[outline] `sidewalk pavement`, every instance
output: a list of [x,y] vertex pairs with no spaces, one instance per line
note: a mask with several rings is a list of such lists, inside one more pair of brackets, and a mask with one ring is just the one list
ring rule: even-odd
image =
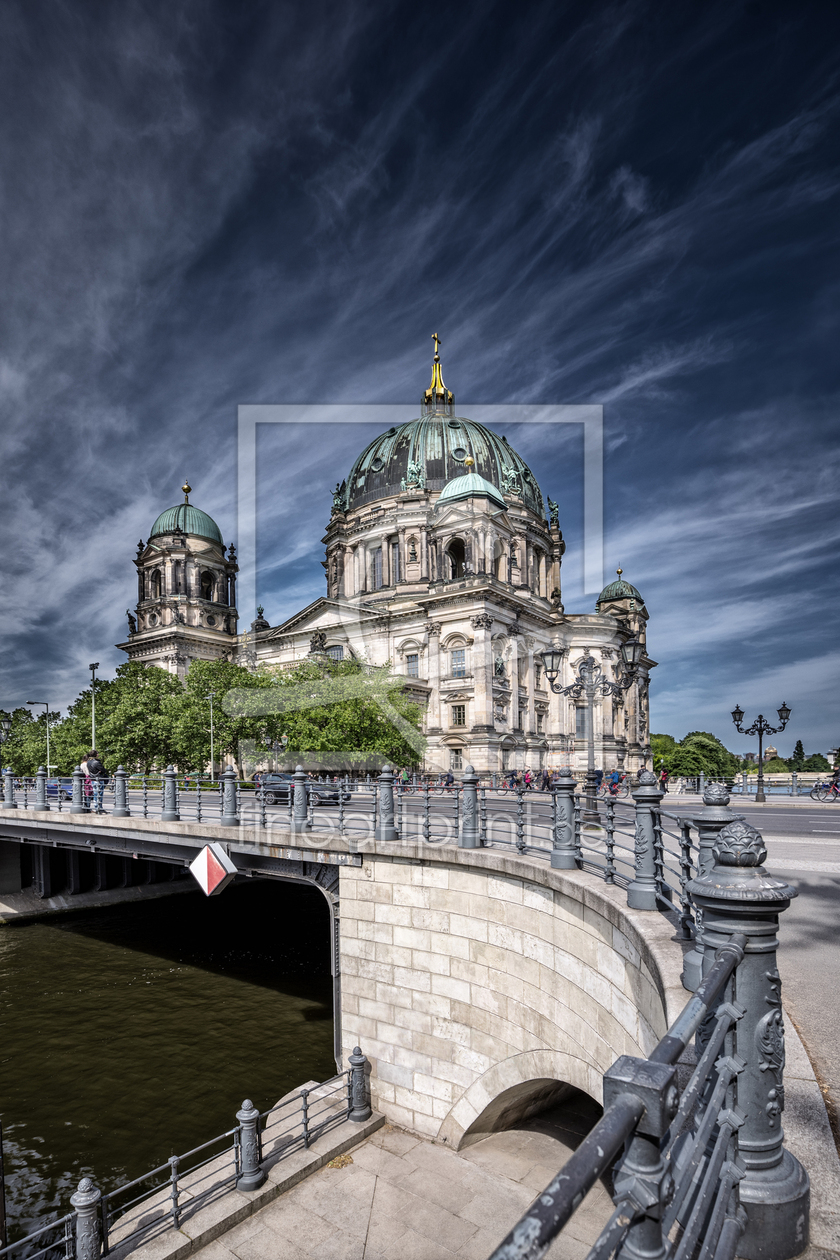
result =
[[[579,1142],[601,1110],[577,1090],[572,1099],[517,1129],[492,1134],[458,1153],[387,1124],[371,1137],[196,1253],[204,1260],[454,1260],[486,1260]],[[550,1260],[583,1260],[612,1212],[612,1201],[600,1182],[589,1194],[562,1235],[547,1253]]]

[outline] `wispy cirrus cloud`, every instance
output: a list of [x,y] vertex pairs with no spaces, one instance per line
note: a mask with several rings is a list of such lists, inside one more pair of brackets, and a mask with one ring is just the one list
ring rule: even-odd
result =
[[[832,38],[793,14],[754,19],[719,2],[681,20],[643,3],[591,6],[578,12],[538,3],[519,16],[497,3],[450,17],[445,40],[408,4],[231,9],[214,3],[157,11],[136,0],[113,10],[84,9],[79,21],[38,1],[7,6],[0,18],[0,205],[4,218],[0,328],[0,437],[6,493],[0,499],[8,701],[40,679],[66,703],[85,679],[80,659],[110,660],[133,594],[134,546],[188,473],[198,501],[234,536],[235,409],[238,402],[412,402],[424,387],[431,330],[444,336],[444,372],[459,399],[606,403],[608,557],[636,573],[652,614],[651,639],[661,663],[653,701],[668,722],[697,727],[695,676],[722,697],[733,674],[764,687],[774,667],[823,659],[834,598],[823,577],[832,552],[838,383],[830,365],[835,334],[838,164],[831,140],[839,104]],[[351,431],[316,449],[298,432],[264,446],[260,485],[261,597],[273,619],[323,590],[320,544],[331,489],[358,453]],[[593,595],[579,592],[579,452],[572,438],[546,446],[520,434],[544,488],[560,494],[569,549],[566,606],[591,608]],[[801,682],[809,729],[824,742],[834,719],[824,698]]]

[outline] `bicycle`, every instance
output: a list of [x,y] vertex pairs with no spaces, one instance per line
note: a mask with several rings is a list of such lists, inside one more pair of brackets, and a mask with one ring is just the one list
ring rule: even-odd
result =
[[820,802],[835,801],[840,799],[840,785],[833,783],[816,783],[809,794],[812,799]]

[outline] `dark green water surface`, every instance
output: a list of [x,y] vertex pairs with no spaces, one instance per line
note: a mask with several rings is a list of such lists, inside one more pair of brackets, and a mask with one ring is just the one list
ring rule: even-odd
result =
[[18,1237],[47,1214],[70,1211],[69,1196],[86,1173],[105,1191],[232,1127],[243,1099],[250,1096],[262,1111],[306,1079],[325,1079],[334,1074],[328,909],[321,893],[305,886],[251,880],[210,899],[197,892],[0,927],[0,1110],[3,1120],[10,1237]]

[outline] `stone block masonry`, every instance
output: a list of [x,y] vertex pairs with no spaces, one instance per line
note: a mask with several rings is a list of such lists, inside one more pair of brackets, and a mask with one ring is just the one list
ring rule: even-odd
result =
[[658,913],[627,910],[624,892],[582,872],[555,871],[528,857],[487,850],[407,851],[406,845],[377,845],[359,867],[341,869],[342,1024],[345,1053],[362,1043],[372,1065],[373,1105],[396,1124],[459,1149],[517,1115],[525,1115],[529,1100],[571,1084],[601,1101],[603,1074],[620,1054],[647,1055],[686,1001],[679,977],[681,951],[673,946],[674,925]]

